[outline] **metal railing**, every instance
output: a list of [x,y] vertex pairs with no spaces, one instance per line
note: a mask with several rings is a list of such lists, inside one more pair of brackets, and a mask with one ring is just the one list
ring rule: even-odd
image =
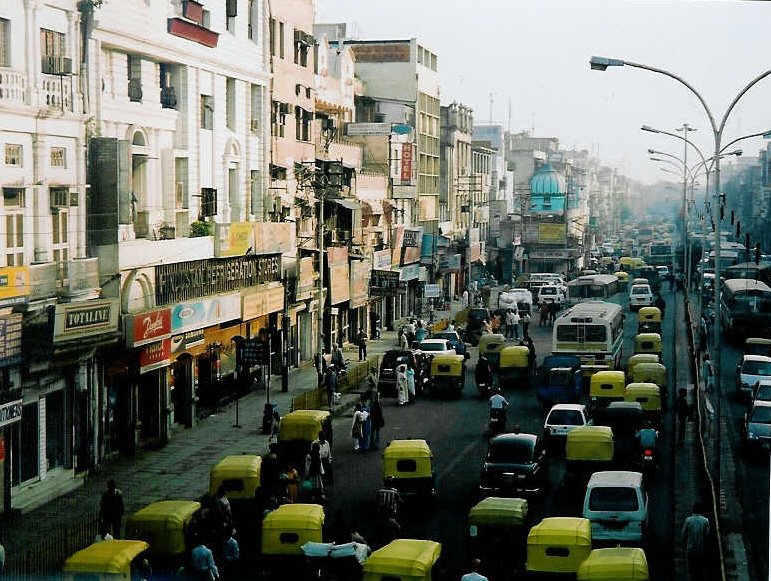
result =
[[[372,372],[377,374],[380,365],[381,355],[376,355],[366,358],[368,360],[351,365],[346,374],[339,379],[337,391],[342,394],[356,391]],[[314,389],[298,395],[292,398],[291,411],[307,409],[326,409],[329,405],[325,389]]]

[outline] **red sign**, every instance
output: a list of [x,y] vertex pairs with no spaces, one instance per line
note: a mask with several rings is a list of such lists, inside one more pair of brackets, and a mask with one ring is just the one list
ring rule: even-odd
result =
[[171,310],[167,308],[134,315],[131,327],[132,335],[128,339],[133,347],[149,343],[165,337],[169,336],[171,332]]
[[412,180],[412,176],[413,148],[411,143],[406,143],[402,145],[401,168],[401,183],[410,183]]
[[140,373],[143,373],[168,365],[171,355],[171,341],[168,337],[162,340],[142,346],[139,353]]

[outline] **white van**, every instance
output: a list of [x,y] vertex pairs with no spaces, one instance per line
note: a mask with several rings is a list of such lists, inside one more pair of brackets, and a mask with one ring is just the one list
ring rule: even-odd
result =
[[583,517],[590,521],[592,530],[593,542],[630,543],[644,543],[648,521],[648,497],[643,482],[642,473],[627,471],[603,471],[593,473],[588,483],[583,506]]
[[532,314],[533,297],[532,293],[528,289],[522,288],[513,288],[499,294],[498,303],[498,307],[502,309],[517,309],[522,315],[525,311]]

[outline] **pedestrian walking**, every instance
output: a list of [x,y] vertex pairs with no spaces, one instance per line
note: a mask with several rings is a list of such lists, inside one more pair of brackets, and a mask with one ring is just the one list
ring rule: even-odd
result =
[[523,337],[528,338],[529,336],[529,328],[531,320],[530,314],[526,311],[522,314],[521,319],[522,329],[523,333]]
[[704,353],[702,360],[701,373],[702,378],[704,382],[704,388],[707,393],[711,393],[713,389],[714,385],[714,369],[710,358],[709,353]]
[[481,561],[478,559],[473,559],[471,565],[471,572],[465,574],[461,577],[461,581],[488,581],[488,578],[480,573],[481,567]]
[[397,402],[399,406],[405,405],[409,401],[408,382],[406,373],[407,365],[403,363],[396,368],[397,392]]
[[122,518],[125,510],[122,492],[116,487],[116,483],[114,479],[107,480],[107,489],[103,494],[100,501],[100,534],[104,537],[107,533],[116,539],[120,538]]
[[548,322],[549,314],[549,305],[544,301],[540,303],[539,309],[540,315],[539,326],[546,326]]
[[530,373],[535,373],[536,369],[536,352],[533,340],[529,335],[525,335],[525,343],[528,348],[528,360]]
[[214,500],[223,540],[227,540],[227,538],[231,536],[233,528],[233,516],[231,506],[226,494],[226,488],[224,484],[221,484],[217,489]]
[[337,371],[344,370],[346,367],[344,356],[342,351],[337,344],[333,344],[333,349],[331,357],[331,364],[335,367]]
[[222,552],[223,567],[226,579],[236,578],[239,572],[240,554],[240,549],[239,544],[236,538],[236,532],[234,528],[231,533],[223,543]]
[[331,485],[334,483],[333,470],[333,461],[331,445],[324,432],[320,431],[318,434],[318,438],[313,443],[319,443],[319,449],[320,457],[324,471],[324,485]]
[[360,328],[357,339],[358,345],[358,353],[359,361],[363,361],[367,359],[367,343],[368,337],[364,329],[365,328]]
[[520,336],[519,330],[520,326],[521,318],[517,309],[512,309],[511,326],[512,324],[513,339],[518,341]]
[[691,581],[702,581],[705,577],[708,538],[710,534],[710,524],[707,518],[703,514],[701,502],[693,504],[693,513],[685,519],[682,529],[682,539],[684,546],[686,555],[688,575]]
[[299,473],[292,463],[287,463],[283,473],[286,490],[286,498],[292,503],[298,502],[299,498]]
[[415,335],[415,339],[418,343],[422,341],[428,337],[429,333],[428,329],[425,328],[422,321],[418,321],[416,330]]
[[409,346],[408,338],[407,335],[406,330],[400,334],[399,339],[399,346],[401,350],[408,350]]
[[553,325],[556,319],[557,313],[559,309],[559,305],[555,301],[548,304],[549,320],[549,325]]
[[373,449],[378,449],[380,441],[380,431],[385,425],[385,420],[379,394],[375,391],[370,408],[370,417],[372,421],[372,428],[370,438],[370,447]]
[[219,572],[214,559],[213,553],[203,542],[200,538],[194,536],[193,547],[191,554],[191,560],[190,562],[192,570],[195,576],[203,581],[215,581],[219,579]]
[[337,391],[338,383],[338,379],[336,370],[334,366],[330,365],[326,370],[325,381],[325,386],[329,410],[332,412],[334,400],[334,395]]
[[408,401],[410,403],[414,403],[415,401],[416,390],[415,385],[415,372],[413,368],[412,363],[408,363],[406,368],[405,373],[407,379]]
[[678,424],[678,441],[682,443],[685,437],[686,423],[692,418],[692,406],[687,400],[687,390],[681,387],[678,391],[678,396],[676,401],[675,408]]
[[305,460],[305,479],[308,484],[309,492],[309,501],[312,503],[320,503],[324,498],[324,490],[323,477],[324,471],[320,456],[320,447],[318,442],[314,442],[311,446],[310,450],[307,454]]
[[351,437],[353,441],[353,451],[355,452],[359,450],[360,444],[360,440],[363,436],[364,422],[366,418],[362,409],[361,402],[355,405],[351,428]]
[[359,440],[359,449],[362,451],[366,451],[369,449],[369,445],[372,421],[370,415],[370,409],[368,401],[363,400],[361,405],[364,418],[362,428],[362,435]]

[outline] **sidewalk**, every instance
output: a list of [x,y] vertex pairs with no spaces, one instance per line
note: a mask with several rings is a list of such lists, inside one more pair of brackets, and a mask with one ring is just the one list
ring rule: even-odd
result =
[[[261,433],[263,407],[266,402],[265,389],[247,394],[238,401],[239,427],[234,426],[236,418],[236,402],[230,403],[219,412],[200,421],[191,429],[180,428],[173,433],[168,444],[159,449],[141,451],[132,457],[120,456],[103,464],[98,474],[85,478],[81,487],[32,511],[0,520],[6,552],[6,576],[12,578],[18,574],[36,574],[52,572],[52,567],[60,566],[60,560],[91,542],[96,533],[99,500],[109,478],[113,478],[122,491],[127,515],[151,502],[166,499],[195,499],[207,491],[210,467],[226,455],[243,453],[262,454],[268,450],[268,436]],[[280,377],[274,376],[271,381],[270,398],[282,416],[290,410],[292,397],[317,388],[317,374],[313,366],[290,370],[288,392],[282,394]],[[368,356],[378,355],[395,346],[396,332],[383,332],[381,339],[368,341]],[[46,554],[43,560],[25,564],[24,553],[33,549]],[[352,407],[358,396],[352,393],[346,397],[335,413],[343,413]],[[358,348],[344,349],[344,356],[354,364],[358,358]]]

